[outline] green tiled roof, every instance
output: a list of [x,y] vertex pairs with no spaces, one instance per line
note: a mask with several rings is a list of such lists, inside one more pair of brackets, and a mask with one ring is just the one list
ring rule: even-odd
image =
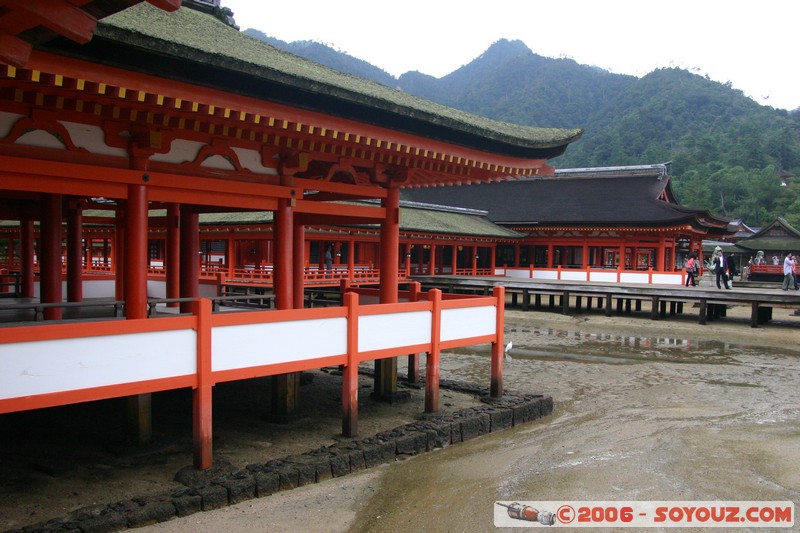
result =
[[417,231],[427,233],[481,237],[487,237],[507,239],[515,239],[522,238],[521,234],[497,225],[488,220],[485,215],[469,214],[471,213],[419,208],[401,208],[401,231]]
[[[176,79],[189,76],[199,77],[189,82],[201,82],[224,90],[257,97],[269,86],[272,98],[277,94],[289,100],[300,98],[307,107],[318,106],[320,111],[363,121],[372,115],[376,124],[416,133],[427,127],[432,136],[458,144],[473,146],[483,141],[485,150],[523,157],[554,157],[583,133],[580,129],[535,128],[491,120],[431,102],[365,79],[342,73],[289,53],[237,31],[208,15],[185,8],[169,13],[143,3],[104,19],[97,25],[94,41],[79,51],[85,55],[93,55],[113,64],[155,72],[164,76],[173,73]],[[201,81],[200,67],[211,69]],[[113,48],[120,45],[128,50],[125,54]],[[154,60],[148,54],[159,55],[162,61]],[[159,65],[166,71],[158,73]]]
[[[497,225],[488,220],[483,212],[478,211],[420,204],[412,205],[407,204],[400,209],[400,224],[401,232],[416,232],[434,234],[454,235],[503,239],[517,239],[523,236],[515,231]],[[268,224],[273,223],[273,211],[244,211],[225,213],[202,213],[199,217],[200,224],[210,226]],[[87,217],[113,217],[115,212],[108,210],[85,210],[83,214]],[[150,209],[149,217],[162,217],[166,215],[166,209]],[[378,229],[377,224],[360,226]]]

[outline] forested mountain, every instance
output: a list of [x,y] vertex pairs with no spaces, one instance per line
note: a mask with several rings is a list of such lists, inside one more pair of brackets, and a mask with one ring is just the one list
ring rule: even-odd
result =
[[748,225],[761,226],[782,215],[794,226],[800,226],[800,178],[800,126],[800,111],[788,112],[760,105],[732,87],[680,69],[659,69],[641,78],[611,73],[595,67],[581,65],[570,59],[550,59],[535,54],[521,41],[500,40],[472,62],[439,79],[416,72],[404,73],[398,80],[377,67],[318,43],[306,42],[284,43],[251,29],[245,32],[279,47],[321,63],[453,107],[495,119],[534,126],[584,128],[584,137],[569,147],[566,153],[552,162],[558,168],[661,163],[672,161],[673,186],[683,205],[707,209],[716,214],[744,220]]

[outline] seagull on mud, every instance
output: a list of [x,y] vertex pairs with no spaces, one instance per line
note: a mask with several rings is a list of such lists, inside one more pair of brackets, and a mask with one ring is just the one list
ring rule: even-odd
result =
[[507,345],[505,346],[504,351],[504,359],[507,361],[511,361],[512,359],[510,355],[510,349],[511,351],[513,345],[513,341],[509,341]]

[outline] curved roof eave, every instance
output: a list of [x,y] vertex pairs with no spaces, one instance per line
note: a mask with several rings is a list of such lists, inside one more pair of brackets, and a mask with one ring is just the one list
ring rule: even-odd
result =
[[362,78],[342,73],[280,50],[266,43],[242,34],[205,14],[187,9],[169,13],[141,4],[102,20],[97,26],[93,40],[84,46],[61,40],[46,46],[56,52],[82,57],[118,67],[186,81],[226,91],[300,107],[423,136],[463,146],[520,158],[547,159],[558,156],[584,133],[582,129],[537,128],[496,121],[434,103]]

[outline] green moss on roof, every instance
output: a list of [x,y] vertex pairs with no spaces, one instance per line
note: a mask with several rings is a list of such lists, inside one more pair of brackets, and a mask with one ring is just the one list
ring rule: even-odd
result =
[[524,148],[551,148],[565,145],[578,139],[583,132],[579,129],[535,128],[491,120],[431,102],[362,78],[342,73],[281,50],[269,44],[241,33],[206,14],[185,8],[169,13],[153,7],[145,2],[101,20],[94,33],[98,37],[124,43],[164,55],[173,56],[283,84],[299,89],[324,94],[355,104],[374,108]]
[[415,208],[401,208],[401,231],[414,231],[452,235],[514,239],[521,238],[521,234],[494,224],[485,217],[474,214]]
[[[522,236],[518,233],[494,224],[485,217],[477,214],[434,209],[401,207],[400,222],[400,228],[402,232],[415,232],[478,237],[488,237],[506,239],[516,239]],[[273,212],[237,212],[235,213],[206,213],[200,215],[200,224],[205,225],[229,225],[270,224],[273,220]],[[362,226],[378,229],[378,224]]]

